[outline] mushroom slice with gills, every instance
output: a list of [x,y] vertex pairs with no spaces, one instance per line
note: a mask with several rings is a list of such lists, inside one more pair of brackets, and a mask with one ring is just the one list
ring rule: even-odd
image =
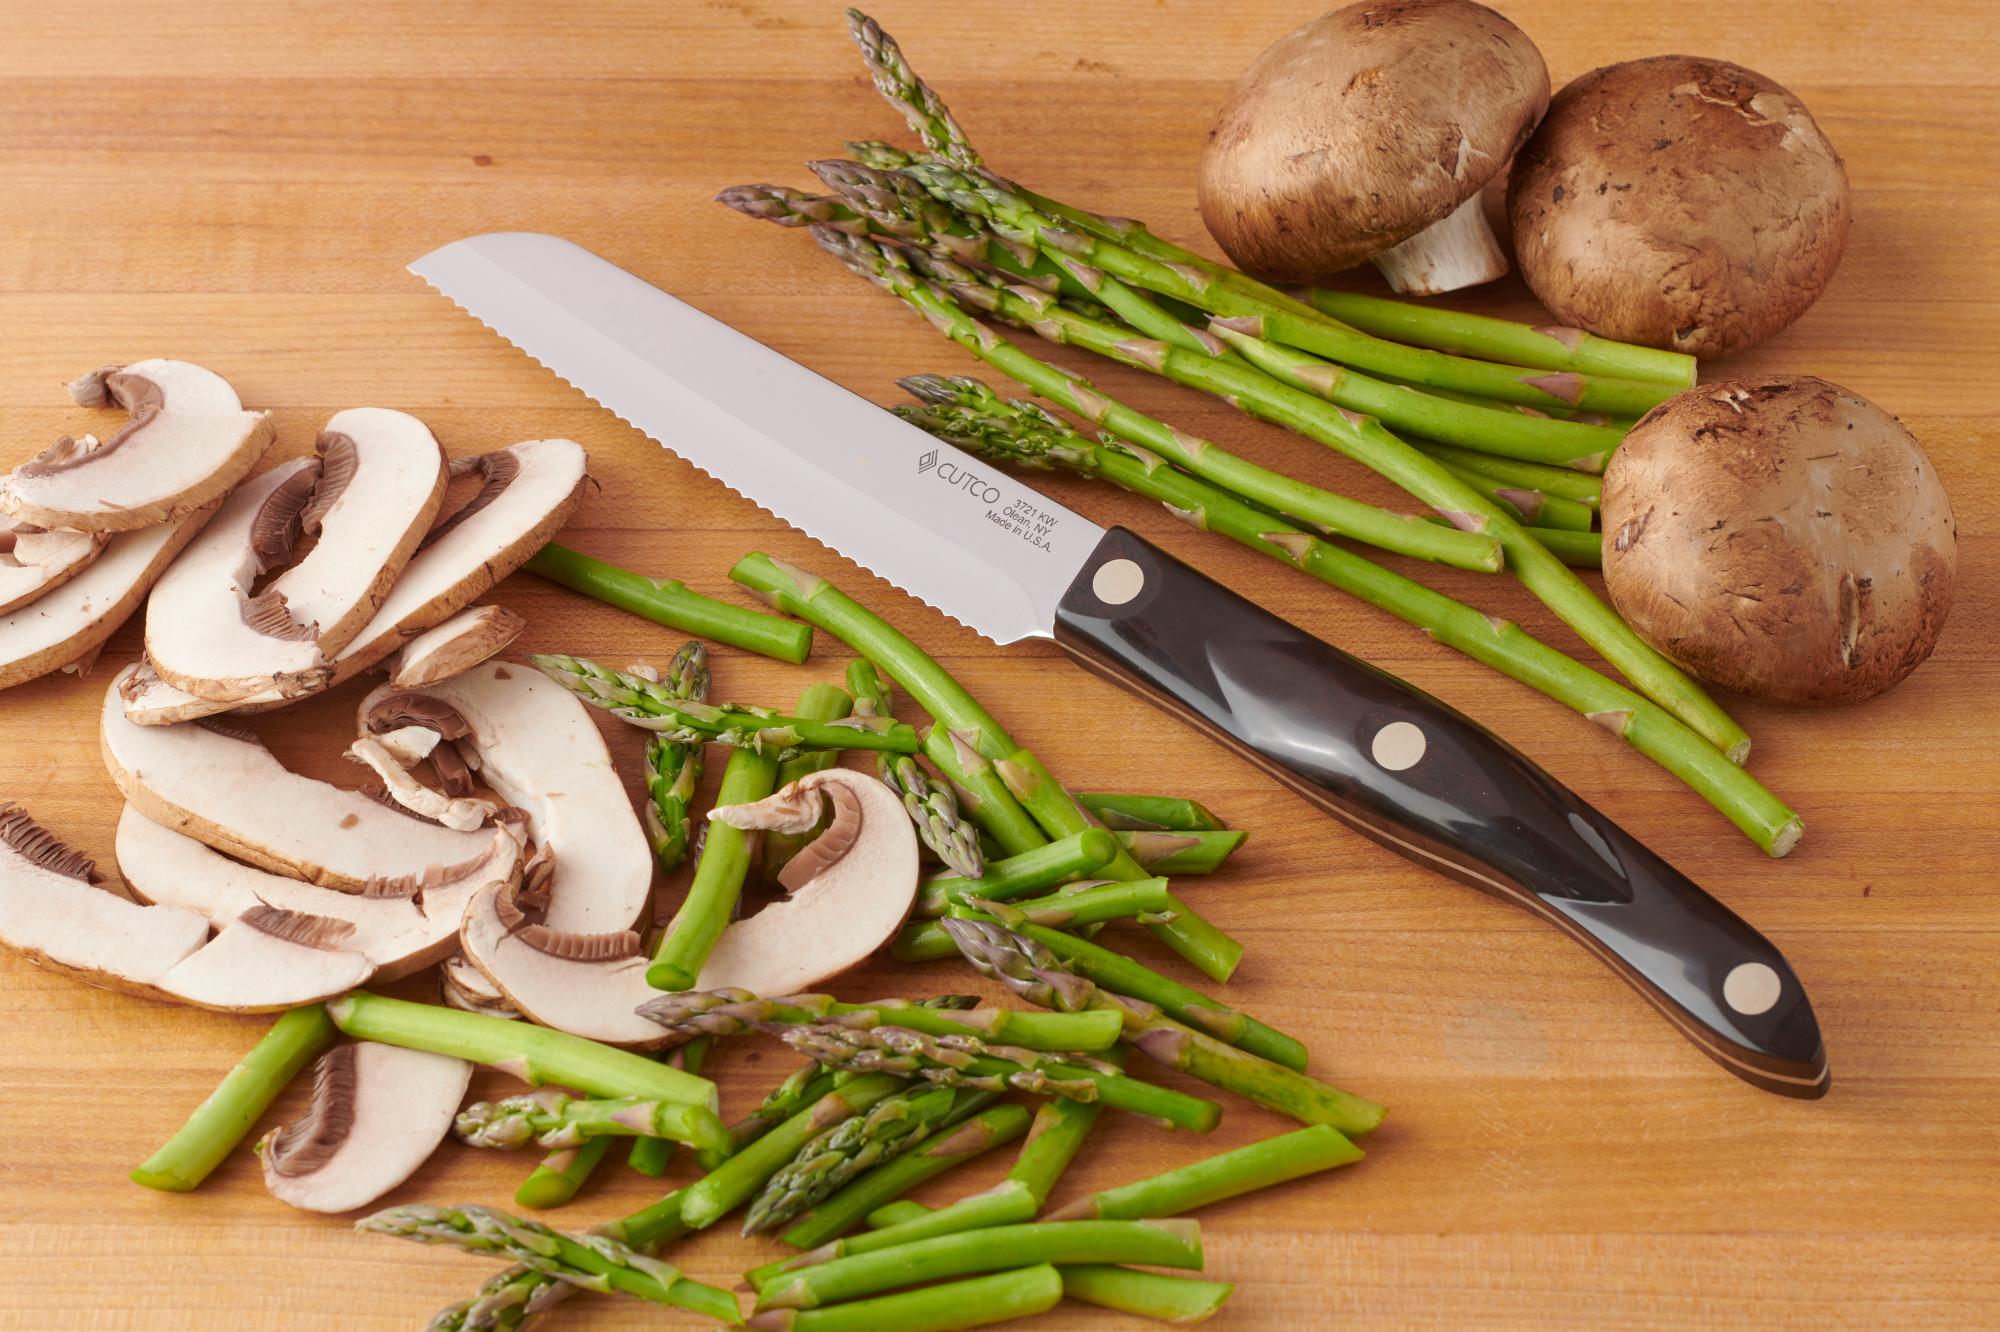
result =
[[367,957],[349,946],[355,929],[343,920],[257,905],[222,927],[215,937],[160,978],[155,985],[164,997],[203,1007],[226,1011],[263,1012],[287,1009],[332,998],[367,983],[376,969]]
[[1276,281],[1312,281],[1372,260],[1395,291],[1435,295],[1504,276],[1508,264],[1481,211],[1480,191],[1501,174],[1548,107],[1551,87],[1545,61],[1528,36],[1497,12],[1469,0],[1364,0],[1314,19],[1266,48],[1241,76],[1211,131],[1200,162],[1199,207],[1210,234],[1240,267]]
[[444,709],[465,731],[446,738],[475,757],[484,786],[526,814],[528,839],[555,860],[545,923],[563,933],[598,934],[626,929],[644,912],[651,893],[654,857],[590,708],[532,667],[491,659],[440,682],[414,691],[381,685],[362,700],[358,729],[364,735],[422,723],[422,709]]
[[269,873],[230,859],[199,842],[161,826],[127,804],[117,827],[116,852],[122,875],[135,896],[153,904],[197,912],[221,927],[260,906],[342,922],[351,928],[340,947],[364,955],[373,970],[372,981],[394,981],[441,961],[456,950],[459,925],[472,895],[488,882],[513,882],[520,872],[520,847],[505,830],[492,830],[489,853],[451,876],[421,881],[397,880],[373,885],[368,893],[348,893]]
[[517,1010],[534,1022],[589,1039],[620,1046],[657,1047],[672,1039],[672,1034],[634,1010],[661,994],[644,979],[649,962],[636,931],[581,934],[555,930],[533,918],[525,904],[526,895],[512,885],[493,884],[479,890],[468,907],[459,937],[466,957]]
[[457,1058],[372,1042],[335,1045],[315,1065],[311,1101],[301,1118],[268,1134],[257,1146],[267,1187],[278,1200],[305,1211],[340,1214],[369,1204],[407,1180],[445,1140],[469,1083],[473,1066]]
[[780,878],[792,894],[725,928],[693,988],[706,990],[735,986],[763,995],[799,993],[864,961],[893,937],[912,907],[919,873],[918,838],[899,798],[882,782],[847,769],[831,768],[802,778],[766,800],[712,810],[709,818],[741,828],[809,833],[819,820],[823,800],[831,817],[827,829],[795,855]]
[[[442,521],[407,565],[374,617],[334,658],[332,684],[350,679],[382,661],[417,636],[451,617],[520,566],[560,530],[579,501],[586,481],[586,452],[572,440],[548,439],[524,442],[478,457],[488,482],[472,502]],[[147,694],[147,707],[136,719],[147,725],[164,716],[209,715],[232,708],[226,703],[203,704],[196,696],[178,697],[171,683]],[[297,698],[273,692],[235,706],[244,712],[283,706]],[[453,460],[455,472],[468,460]]]
[[399,805],[417,815],[451,829],[471,831],[484,825],[497,809],[492,802],[475,797],[438,792],[411,775],[391,748],[373,737],[364,736],[356,739],[346,751],[346,756],[366,765],[381,778],[388,795]]
[[29,603],[77,575],[99,555],[109,539],[107,534],[69,529],[45,529],[0,517],[0,615]]
[[439,968],[440,997],[447,1006],[474,1013],[508,1019],[518,1019],[522,1014],[506,1000],[503,993],[461,953],[448,958]]
[[523,618],[513,612],[497,605],[482,605],[465,610],[411,640],[388,661],[389,684],[401,688],[417,688],[439,682],[497,655],[513,642],[526,626]]
[[125,717],[120,687],[132,676],[130,667],[107,689],[100,716],[100,741],[107,768],[126,799],[148,818],[258,867],[333,888],[364,892],[372,882],[457,873],[489,853],[487,834],[449,829],[396,812],[359,792],[346,790],[288,771],[255,737],[207,722],[141,727]]
[[112,537],[102,553],[78,574],[29,603],[0,614],[0,688],[8,688],[91,657],[134,612],[154,582],[215,512],[212,506],[170,523]]
[[229,383],[211,371],[188,362],[155,359],[91,372],[68,386],[73,400],[86,407],[120,406],[130,413],[130,421],[108,437],[65,437],[0,481],[0,512],[35,526],[105,532],[131,531],[184,518],[225,493],[243,479],[273,441],[270,416],[245,410]]

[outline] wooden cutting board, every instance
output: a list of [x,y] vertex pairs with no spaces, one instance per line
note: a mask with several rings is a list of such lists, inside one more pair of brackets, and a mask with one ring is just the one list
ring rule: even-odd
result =
[[[1789,861],[1770,863],[1693,794],[1583,720],[1376,613],[1118,494],[1052,481],[1051,490],[1102,522],[1122,521],[1301,624],[1482,718],[1770,933],[1805,978],[1828,1040],[1834,1091],[1818,1104],[1775,1099],[1720,1073],[1584,953],[1526,916],[1412,867],[1335,825],[1191,732],[1032,644],[1000,650],[835,558],[604,414],[426,290],[402,266],[444,240],[497,228],[566,234],[860,391],[890,402],[898,373],[972,370],[967,357],[791,235],[712,206],[718,188],[746,180],[810,184],[801,164],[855,137],[902,137],[848,48],[835,5],[731,0],[615,4],[4,3],[0,17],[0,465],[79,425],[59,385],[101,363],[167,354],[211,365],[278,418],[281,454],[302,452],[332,410],[370,403],[419,413],[454,453],[556,434],[584,442],[600,484],[566,538],[586,551],[726,597],[728,564],[754,547],[827,572],[930,647],[1071,785],[1194,795],[1253,833],[1231,873],[1181,890],[1249,949],[1232,997],[1311,1045],[1316,1071],[1394,1107],[1358,1169],[1203,1213],[1210,1273],[1240,1283],[1221,1327],[1993,1325],[2000,1223],[2000,893],[2000,479],[1993,366],[2000,361],[2000,114],[1994,12],[1980,0],[1811,6],[1514,0],[1505,9],[1541,43],[1558,82],[1607,61],[1681,50],[1749,63],[1800,92],[1845,156],[1856,189],[1853,242],[1829,293],[1795,328],[1727,369],[1816,372],[1898,413],[1928,447],[1954,498],[1961,538],[1958,606],[1934,660],[1870,706],[1808,715],[1743,705],[1761,777],[1803,811],[1810,833]],[[193,1196],[158,1196],[125,1180],[266,1025],[95,991],[7,956],[0,979],[0,1326],[411,1328],[487,1274],[480,1262],[375,1238],[277,1205],[242,1153]],[[1000,168],[1062,198],[1147,219],[1166,236],[1203,245],[1190,183],[1207,122],[1236,70],[1317,6],[1270,1],[892,4],[880,12]],[[93,720],[100,689],[140,645],[130,624],[86,681],[60,675],[0,696],[0,789],[107,862],[119,798],[99,765]],[[665,659],[677,636],[519,576],[496,595],[531,621],[522,649]],[[1389,498],[1326,452],[1169,386],[1104,370],[1116,393],[1303,477]],[[1212,1142],[1106,1120],[1065,1188],[1120,1182],[1280,1129],[1276,1119],[1236,1104]],[[338,754],[350,730],[357,688],[259,720],[258,729],[301,770],[360,785]],[[450,1148],[391,1199],[507,1203],[527,1161]],[[804,669],[719,653],[719,694],[774,705],[841,671],[846,652],[829,641]],[[1517,586],[1425,568],[1449,591],[1571,644]],[[767,1042],[732,1048],[718,1069],[727,1106],[742,1107],[791,1063]],[[619,1168],[556,1219],[578,1227],[643,1206],[659,1187]],[[960,967],[876,968],[841,984],[846,997],[969,988]],[[718,1233],[675,1254],[694,1275],[725,1283],[775,1249]],[[594,1298],[562,1315],[576,1327],[678,1326],[693,1320]],[[1467,298],[1478,309],[1535,312],[1512,280]],[[1042,1327],[1112,1327],[1119,1318],[1066,1305]],[[999,1160],[926,1191],[935,1200],[985,1183]],[[611,732],[629,774],[637,737]],[[1132,950],[1180,975],[1142,935]]]

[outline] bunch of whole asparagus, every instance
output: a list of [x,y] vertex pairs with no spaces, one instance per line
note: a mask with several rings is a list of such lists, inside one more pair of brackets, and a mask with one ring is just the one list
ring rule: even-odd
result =
[[[1152,497],[1179,514],[1370,602],[1599,722],[1702,794],[1771,855],[1786,854],[1803,831],[1797,815],[1743,771],[1749,736],[1683,672],[1643,641],[1566,565],[1598,563],[1597,474],[1633,419],[1694,381],[1690,357],[1593,339],[1566,339],[1520,324],[1343,292],[1286,293],[1159,238],[1141,224],[1063,204],[991,172],[941,98],[913,71],[896,42],[868,17],[849,10],[850,27],[875,84],[923,141],[916,151],[868,141],[848,144],[852,160],[810,163],[823,193],[752,184],[723,191],[721,201],[750,216],[804,229],[856,273],[898,296],[985,364],[1103,431],[1089,439],[1027,404],[1007,403],[975,382],[926,376],[909,382],[927,405],[909,417],[939,436],[1016,466],[1062,466]],[[1263,468],[1130,407],[999,335],[998,323],[1202,390],[1341,453],[1386,478],[1430,511],[1430,519],[1388,511]],[[1331,543],[1330,536],[1469,570],[1508,570],[1624,678],[1623,684],[1501,621]]]

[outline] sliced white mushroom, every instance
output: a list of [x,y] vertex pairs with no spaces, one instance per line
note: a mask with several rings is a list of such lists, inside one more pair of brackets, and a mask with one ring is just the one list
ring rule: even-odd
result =
[[67,529],[45,529],[0,517],[0,615],[23,606],[73,578],[101,553],[108,540],[108,534]]
[[273,874],[234,861],[203,844],[154,822],[127,804],[117,825],[116,854],[122,875],[136,897],[150,903],[193,911],[222,927],[260,906],[343,922],[352,928],[340,947],[364,955],[377,982],[398,979],[441,961],[456,949],[459,926],[472,895],[487,883],[519,881],[520,847],[504,829],[491,831],[488,854],[451,877],[417,883],[383,883],[371,894],[348,893]]
[[389,683],[399,688],[418,688],[439,682],[499,654],[517,638],[527,623],[518,615],[498,605],[480,605],[463,611],[416,637],[388,660]]
[[400,813],[364,795],[290,772],[254,737],[207,722],[141,727],[126,719],[120,687],[132,674],[128,667],[107,691],[100,715],[100,741],[107,768],[127,800],[152,820],[265,869],[335,888],[364,892],[372,882],[455,874],[488,853],[489,837],[480,833],[451,830]]
[[245,410],[231,385],[213,372],[186,362],[156,359],[94,371],[68,386],[73,399],[86,407],[120,406],[130,413],[130,421],[108,437],[63,438],[0,481],[0,512],[35,526],[109,532],[134,530],[183,518],[240,482],[274,439],[269,415]]
[[154,582],[214,513],[213,507],[200,509],[180,520],[113,537],[99,557],[62,585],[0,616],[0,688],[10,687],[91,657],[137,608]]
[[[356,739],[346,751],[346,756],[366,765],[380,777],[387,793],[397,804],[414,814],[453,829],[471,831],[484,825],[498,809],[491,801],[471,796],[455,796],[434,790],[407,772],[398,754],[373,737],[362,736]],[[406,732],[414,728],[400,728]]]
[[339,947],[344,924],[257,904],[228,921],[212,940],[206,916],[173,906],[140,904],[99,885],[90,860],[55,838],[16,806],[0,805],[0,943],[96,985],[214,1008],[236,1011],[272,1011],[327,999],[365,982],[374,969],[365,957]]
[[520,1018],[521,1014],[506,999],[499,989],[461,953],[446,959],[439,969],[440,997],[446,1005],[466,1011],[508,1019]]
[[442,741],[441,733],[426,726],[406,725],[378,735],[372,738],[392,759],[405,769],[412,767],[430,755]]
[[257,1146],[268,1190],[281,1201],[303,1210],[325,1213],[346,1212],[369,1204],[407,1180],[445,1140],[473,1073],[470,1063],[451,1057],[371,1042],[335,1046],[316,1063],[311,1103],[301,1118],[268,1134]]
[[655,865],[646,837],[589,708],[532,667],[498,660],[484,662],[436,684],[413,690],[380,685],[362,701],[358,728],[364,735],[422,722],[423,706],[443,706],[454,721],[438,724],[463,733],[450,739],[475,756],[484,785],[527,815],[529,840],[554,858],[554,876],[548,886],[547,924],[560,932],[592,934],[626,929],[646,909]]
[[479,890],[468,907],[460,934],[465,957],[485,975],[515,1009],[535,1022],[590,1039],[617,1045],[658,1047],[672,1034],[633,1010],[660,994],[644,980],[649,960],[635,931],[582,934],[554,930],[530,916],[516,887],[496,884]]
[[899,798],[882,782],[847,769],[833,768],[804,777],[762,802],[712,809],[710,819],[746,829],[809,833],[825,812],[831,818],[826,830],[805,847],[786,868],[791,896],[725,928],[697,981],[696,989],[739,987],[761,995],[795,994],[862,962],[891,939],[907,917],[915,896],[919,869],[917,837]]

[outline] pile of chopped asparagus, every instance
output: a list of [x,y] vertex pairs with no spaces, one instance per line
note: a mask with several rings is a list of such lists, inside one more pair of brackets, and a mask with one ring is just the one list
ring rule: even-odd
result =
[[[975,380],[921,375],[905,382],[925,405],[906,416],[947,441],[1011,466],[1065,468],[1155,499],[1196,526],[1231,538],[1375,605],[1599,723],[1691,786],[1768,853],[1784,855],[1801,836],[1800,817],[1743,770],[1750,738],[1696,683],[1639,637],[1568,566],[1599,564],[1598,475],[1633,420],[1695,381],[1689,356],[1343,291],[1289,294],[1159,238],[1140,223],[1066,205],[992,173],[945,104],[874,21],[849,10],[849,24],[876,86],[923,140],[915,151],[876,142],[849,143],[850,160],[809,163],[824,193],[753,184],[724,190],[720,201],[750,216],[803,229],[855,273],[896,295],[984,364],[1103,432],[1087,437],[1032,403],[1006,401]],[[1394,483],[1429,511],[1428,518],[1392,512],[1263,468],[1126,405],[1000,335],[995,326],[1017,328],[1208,393],[1346,456]],[[1624,680],[1588,668],[1520,628],[1381,566],[1329,537],[1472,571],[1509,571]]]

